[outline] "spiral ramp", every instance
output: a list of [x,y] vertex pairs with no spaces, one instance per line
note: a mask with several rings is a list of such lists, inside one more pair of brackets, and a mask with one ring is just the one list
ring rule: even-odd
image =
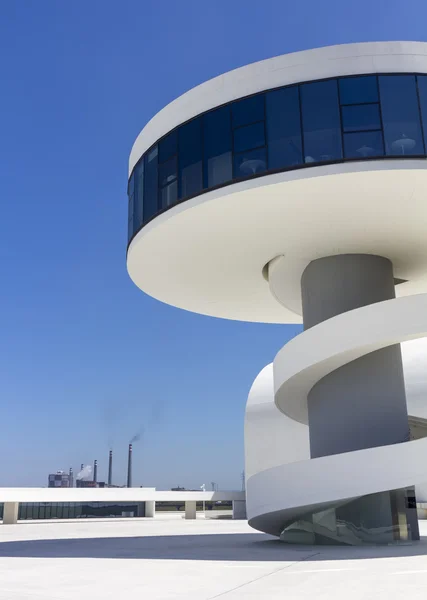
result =
[[[369,533],[341,526],[334,516],[335,509],[372,494],[417,486],[417,492],[425,493],[427,478],[427,434],[427,386],[421,395],[418,386],[414,395],[413,382],[407,379],[404,348],[419,343],[427,336],[427,294],[419,294],[376,303],[335,316],[305,331],[290,341],[280,350],[273,363],[265,367],[257,377],[249,393],[245,419],[245,444],[247,511],[250,525],[256,529],[295,542],[312,542],[316,533],[331,543],[358,544],[370,541]],[[391,444],[311,459],[306,397],[315,384],[334,370],[364,355],[401,342],[408,342],[402,345],[408,413],[408,437]],[[419,439],[411,439],[411,423],[417,425]],[[422,371],[427,371],[427,348],[425,348],[425,362]],[[376,541],[381,540],[381,532],[376,531]]]

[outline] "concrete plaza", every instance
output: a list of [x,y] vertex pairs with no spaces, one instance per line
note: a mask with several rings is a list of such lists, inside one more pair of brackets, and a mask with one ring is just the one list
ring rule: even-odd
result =
[[13,526],[0,526],[0,600],[27,600],[31,598],[47,600],[105,600],[123,598],[206,600],[225,598],[230,600],[323,599],[337,598],[345,594],[346,600],[401,599],[403,594],[412,600],[425,599],[427,584],[427,521],[420,522],[422,542],[394,547],[352,547],[286,546],[274,538],[254,532],[245,521],[199,519],[187,522],[178,514],[159,514],[155,519],[88,520],[61,522],[23,522]]

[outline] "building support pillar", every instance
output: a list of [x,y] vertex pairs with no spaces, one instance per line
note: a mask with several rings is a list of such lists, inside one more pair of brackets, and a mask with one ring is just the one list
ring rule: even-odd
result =
[[145,517],[152,518],[156,517],[155,516],[155,501],[146,501],[145,504]]
[[185,519],[187,520],[196,519],[196,501],[185,501]]
[[5,502],[3,510],[3,524],[6,525],[12,524],[16,524],[18,520],[19,502]]
[[233,500],[232,503],[232,518],[235,520],[244,520],[247,518],[246,511],[246,501],[244,500]]

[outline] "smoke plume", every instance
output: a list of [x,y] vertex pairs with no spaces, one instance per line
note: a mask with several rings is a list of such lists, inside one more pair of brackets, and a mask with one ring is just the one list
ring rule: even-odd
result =
[[91,478],[92,472],[92,467],[89,465],[87,465],[77,474],[76,478],[80,480],[80,479],[84,480],[88,480]]

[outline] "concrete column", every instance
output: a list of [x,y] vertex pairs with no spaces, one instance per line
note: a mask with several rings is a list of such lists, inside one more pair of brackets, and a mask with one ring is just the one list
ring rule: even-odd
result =
[[196,519],[196,501],[185,501],[185,519]]
[[[337,369],[320,380],[308,394],[308,410],[310,449],[312,458],[402,442],[407,439],[409,431],[407,408],[400,345],[398,344],[368,354]],[[379,256],[349,254],[322,258],[311,262],[302,274],[301,283],[304,329],[309,328],[333,316],[367,305],[396,297],[392,263],[387,259]],[[359,528],[372,529],[383,527],[402,531],[401,502],[387,492],[371,495],[369,500],[355,501],[341,508],[341,518]],[[407,493],[402,489],[402,498]]]
[[246,511],[246,501],[244,500],[233,500],[232,503],[232,518],[238,520],[244,520],[247,518]]
[[3,525],[10,524],[16,524],[18,520],[19,502],[5,502],[3,512]]
[[154,518],[155,516],[155,501],[146,501],[145,504],[145,517]]

